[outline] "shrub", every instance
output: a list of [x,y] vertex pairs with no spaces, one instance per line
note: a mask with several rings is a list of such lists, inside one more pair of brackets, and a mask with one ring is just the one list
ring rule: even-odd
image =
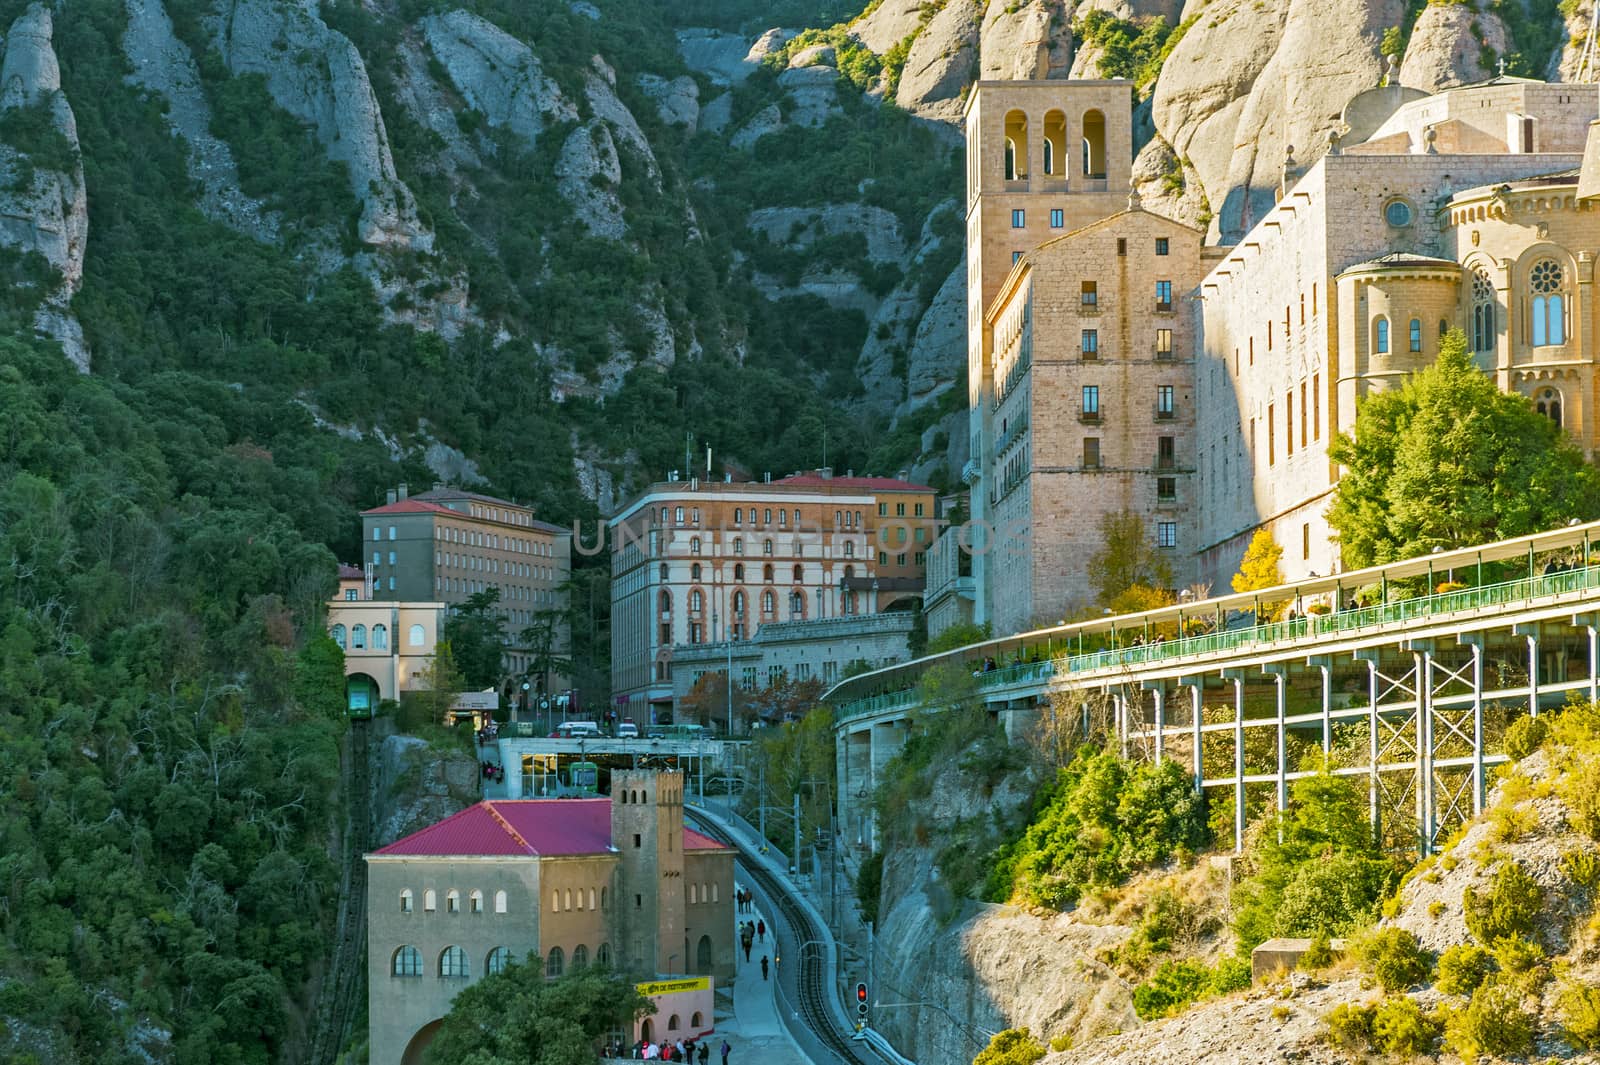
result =
[[1600,1050],[1600,988],[1574,982],[1564,985],[1558,997],[1558,1008],[1566,1039],[1577,1049]]
[[1560,866],[1564,875],[1576,885],[1592,893],[1600,888],[1600,855],[1590,848],[1576,847],[1562,854]]
[[1411,997],[1403,995],[1387,997],[1378,1007],[1372,1021],[1373,1040],[1375,1045],[1387,1054],[1412,1056],[1428,1053],[1441,1033],[1442,1025],[1432,1014],[1424,1013]]
[[1387,891],[1392,879],[1392,866],[1385,860],[1345,853],[1321,860],[1309,861],[1299,866],[1286,884],[1274,920],[1274,930],[1278,935],[1295,936],[1325,934],[1332,936],[1346,935],[1375,918],[1378,902]]
[[1324,1019],[1329,1040],[1335,1044],[1350,1050],[1361,1051],[1367,1049],[1372,1043],[1376,1008],[1370,1005],[1340,1003]]
[[1600,842],[1600,758],[1592,755],[1566,772],[1559,785],[1560,793],[1568,808],[1568,817],[1573,827],[1593,839]]
[[1072,1036],[1067,1033],[1063,1033],[1052,1038],[1049,1043],[1050,1049],[1056,1053],[1063,1052],[1070,1049],[1072,1045]]
[[1455,1013],[1446,1025],[1446,1044],[1469,1063],[1484,1055],[1504,1057],[1525,1054],[1532,1048],[1533,1018],[1522,1006],[1522,996],[1517,990],[1490,982],[1479,987],[1466,1008]]
[[1307,950],[1302,954],[1298,964],[1298,968],[1309,971],[1317,970],[1325,968],[1332,964],[1333,958],[1330,938],[1325,932],[1319,932],[1313,937]]
[[1252,974],[1250,959],[1236,956],[1221,959],[1211,974],[1208,989],[1211,994],[1220,995],[1248,988],[1251,984]]
[[855,881],[855,891],[861,907],[863,919],[869,923],[876,923],[879,909],[884,855],[883,851],[877,851],[862,861],[858,869]]
[[1211,973],[1203,963],[1190,959],[1164,961],[1149,979],[1135,988],[1133,996],[1134,1009],[1140,1018],[1147,1021],[1175,1014],[1200,997],[1209,988]]
[[1494,970],[1493,953],[1487,948],[1474,944],[1460,944],[1447,949],[1439,958],[1436,977],[1436,986],[1440,991],[1451,994],[1471,995]]
[[973,1065],[1031,1065],[1045,1055],[1046,1047],[1032,1037],[1027,1028],[1004,1030],[995,1034],[986,1048],[974,1058]]
[[1535,930],[1535,921],[1543,906],[1543,892],[1539,885],[1517,863],[1508,860],[1499,867],[1491,879],[1488,894],[1480,895],[1470,885],[1463,892],[1463,905],[1468,929],[1480,943],[1492,946],[1502,939],[1512,937],[1532,938]]
[[1519,761],[1540,748],[1548,735],[1548,718],[1523,716],[1512,722],[1505,730],[1503,742],[1506,753],[1514,761]]
[[1357,956],[1373,973],[1386,992],[1398,992],[1419,983],[1426,978],[1431,967],[1429,958],[1414,934],[1406,930],[1392,927],[1374,930],[1360,940],[1356,947]]

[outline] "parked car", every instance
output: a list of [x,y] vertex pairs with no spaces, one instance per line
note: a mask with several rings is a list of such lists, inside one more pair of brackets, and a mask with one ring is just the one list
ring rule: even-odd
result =
[[630,719],[624,719],[616,726],[616,738],[638,738],[640,735],[640,731],[636,723]]
[[564,721],[551,734],[551,738],[600,738],[602,733],[598,724],[591,721]]

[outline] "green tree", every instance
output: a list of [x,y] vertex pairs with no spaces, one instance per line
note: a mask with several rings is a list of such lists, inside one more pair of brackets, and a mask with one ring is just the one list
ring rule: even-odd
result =
[[969,622],[958,622],[929,639],[924,653],[930,656],[988,640],[992,635],[992,627],[987,621],[981,625]]
[[1589,520],[1600,514],[1600,475],[1563,431],[1519,395],[1503,393],[1471,362],[1463,333],[1454,329],[1443,338],[1436,363],[1410,376],[1400,388],[1367,396],[1358,403],[1353,437],[1340,434],[1329,452],[1346,469],[1327,519],[1339,538],[1345,565],[1358,567],[1426,554],[1435,547],[1452,548],[1525,534],[1561,525],[1573,517]]
[[344,652],[332,638],[322,631],[309,638],[299,653],[295,673],[295,697],[300,706],[308,713],[328,719],[342,719],[346,709]]
[[1148,535],[1144,520],[1138,513],[1127,510],[1104,515],[1100,523],[1100,547],[1088,561],[1099,605],[1107,606],[1120,594],[1137,584],[1153,588],[1169,588],[1172,583],[1172,572],[1169,560]]
[[994,1035],[987,1046],[974,1058],[973,1065],[1032,1065],[1045,1055],[1046,1047],[1032,1036],[1028,1028],[1002,1030]]
[[606,967],[592,966],[547,982],[539,956],[531,954],[525,963],[515,963],[458,991],[424,1059],[430,1065],[588,1065],[594,1061],[598,1045],[611,1030],[629,1028],[653,1008],[631,983]]
[[539,677],[539,692],[549,693],[552,673],[571,677],[574,659],[557,648],[562,623],[569,620],[569,611],[563,610],[542,610],[534,612],[531,623],[520,632],[519,639],[522,645],[529,649],[528,675]]
[[505,646],[503,631],[504,620],[498,610],[499,592],[495,587],[470,595],[466,601],[455,608],[442,627],[441,641],[449,643],[454,662],[460,673],[464,684],[471,689],[481,689],[495,686],[501,678]]
[[423,671],[424,690],[414,696],[415,702],[424,708],[424,717],[429,723],[440,724],[444,721],[458,694],[464,689],[465,681],[462,673],[457,665],[452,645],[449,640],[442,640],[436,644],[434,654]]

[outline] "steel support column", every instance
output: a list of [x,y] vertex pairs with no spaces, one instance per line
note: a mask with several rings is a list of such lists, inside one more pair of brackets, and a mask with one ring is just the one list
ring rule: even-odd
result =
[[1166,693],[1164,685],[1159,685],[1153,688],[1154,694],[1155,732],[1154,743],[1154,760],[1157,767],[1162,763],[1165,720],[1165,709]]
[[1431,649],[1413,652],[1417,681],[1417,747],[1416,758],[1418,778],[1417,785],[1417,813],[1421,853],[1425,856],[1432,853],[1436,824],[1435,794],[1432,763],[1433,749],[1433,672],[1434,664]]

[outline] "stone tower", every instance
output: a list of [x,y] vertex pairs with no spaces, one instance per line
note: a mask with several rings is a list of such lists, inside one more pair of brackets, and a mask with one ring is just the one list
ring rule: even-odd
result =
[[637,973],[653,975],[682,974],[689,971],[689,951],[685,939],[685,904],[683,846],[683,777],[682,773],[635,770],[612,773],[611,838],[619,853],[618,890],[618,932],[623,962]]

